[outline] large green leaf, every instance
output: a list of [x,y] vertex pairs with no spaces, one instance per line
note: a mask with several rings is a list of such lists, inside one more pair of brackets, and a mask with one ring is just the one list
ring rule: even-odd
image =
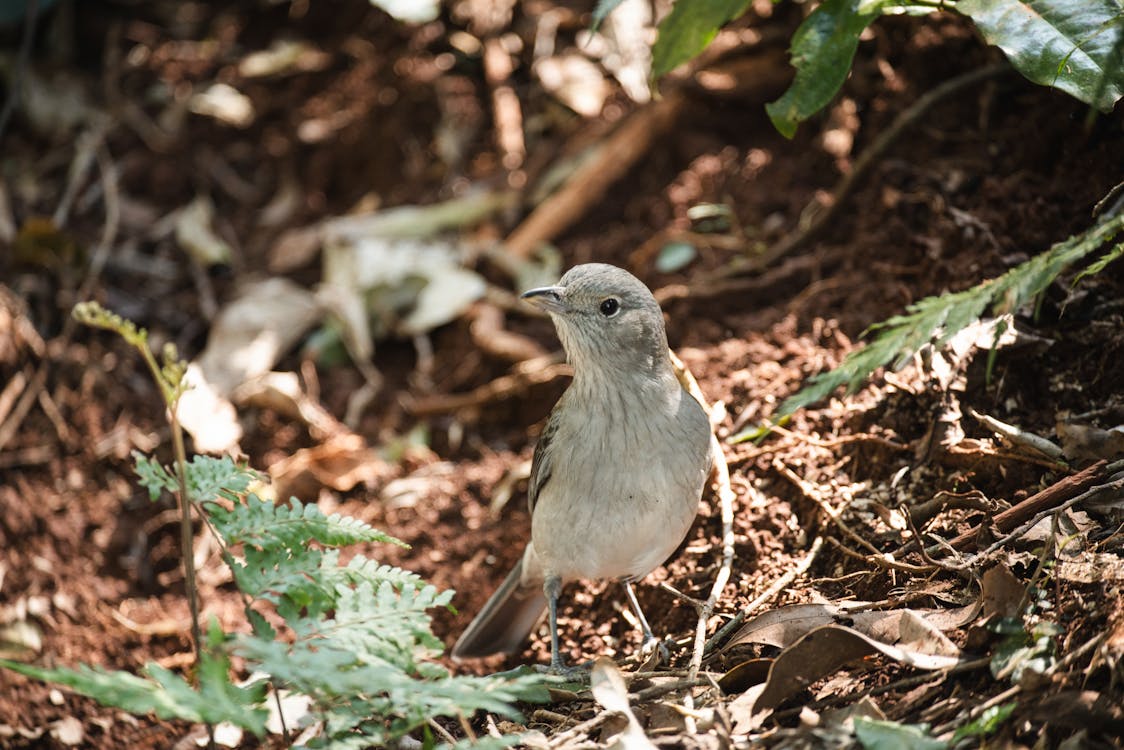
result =
[[989,43],[1001,48],[1016,69],[1033,82],[1057,88],[1107,113],[1124,93],[1124,67],[1121,56],[1121,36],[1124,32],[1124,10],[1118,0],[961,0],[955,6],[957,10],[971,17]]
[[670,12],[659,25],[658,37],[652,49],[652,75],[657,78],[697,55],[706,47],[725,23],[740,15],[749,6],[749,0],[678,0]]
[[788,90],[776,101],[766,105],[766,110],[777,130],[790,139],[795,133],[798,123],[821,109],[831,100],[847,77],[862,32],[880,14],[879,5],[861,0],[827,0],[808,16],[793,35],[790,48],[792,64],[797,70],[795,78]]

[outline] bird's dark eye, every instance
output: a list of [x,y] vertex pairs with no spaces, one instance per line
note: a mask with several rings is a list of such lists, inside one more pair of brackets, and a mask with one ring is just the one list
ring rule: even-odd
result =
[[619,310],[620,306],[618,300],[614,298],[607,298],[600,303],[599,309],[602,315],[606,317],[613,317]]

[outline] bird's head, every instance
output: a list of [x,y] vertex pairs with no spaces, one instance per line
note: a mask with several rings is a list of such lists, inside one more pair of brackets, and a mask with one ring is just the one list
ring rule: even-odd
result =
[[666,367],[668,362],[667,343],[662,311],[649,289],[631,273],[609,264],[592,263],[574,266],[559,281],[557,285],[532,289],[523,293],[522,297],[551,315],[568,357],[576,371],[626,368],[644,372]]

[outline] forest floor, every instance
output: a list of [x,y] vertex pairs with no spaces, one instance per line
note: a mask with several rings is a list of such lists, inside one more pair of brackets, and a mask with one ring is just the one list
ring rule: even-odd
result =
[[[319,253],[301,244],[300,229],[359,210],[436,204],[475,189],[522,190],[589,144],[613,144],[613,131],[651,117],[618,179],[552,235],[560,269],[595,260],[627,267],[654,289],[667,315],[669,340],[713,405],[732,481],[734,561],[704,631],[709,638],[736,616],[750,627],[706,654],[701,671],[723,685],[639,693],[685,676],[700,613],[686,597],[706,601],[723,564],[723,521],[716,492],[705,493],[696,524],[676,554],[637,588],[642,606],[672,647],[666,674],[630,677],[634,712],[657,744],[716,747],[746,736],[767,747],[847,747],[854,715],[929,726],[944,738],[996,707],[995,742],[1009,746],[1119,747],[1124,730],[1124,541],[1120,503],[1075,504],[1014,535],[991,524],[995,514],[1047,488],[1076,497],[1072,474],[1123,451],[1106,430],[1124,423],[1124,265],[1078,281],[1068,272],[1015,321],[1015,342],[994,353],[932,354],[804,410],[759,442],[728,439],[768,418],[783,399],[859,345],[861,332],[922,298],[988,280],[1091,225],[1093,208],[1124,176],[1124,113],[1093,117],[1076,101],[1007,72],[943,96],[872,163],[819,232],[762,269],[751,258],[796,236],[809,205],[825,204],[860,155],[927,91],[1002,58],[963,23],[947,15],[883,19],[868,32],[840,98],[788,141],[774,131],[762,107],[787,85],[786,41],[799,22],[799,6],[757,2],[691,75],[669,78],[658,102],[636,103],[610,82],[598,115],[577,116],[546,92],[532,66],[550,17],[560,60],[588,20],[567,4],[521,2],[511,17],[489,18],[486,3],[456,2],[443,22],[400,25],[366,3],[65,3],[44,18],[29,69],[43,112],[18,113],[2,137],[0,291],[0,655],[56,665],[189,667],[191,649],[172,502],[151,503],[132,473],[132,450],[172,455],[161,399],[136,354],[114,337],[67,323],[74,302],[95,298],[193,359],[208,345],[218,315],[250,280],[281,275],[308,289],[320,279]],[[530,530],[521,481],[546,415],[567,384],[566,368],[541,358],[559,348],[550,323],[517,304],[513,269],[533,261],[485,248],[517,229],[532,207],[527,202],[487,215],[456,235],[474,250],[461,260],[488,281],[488,295],[430,333],[379,340],[372,361],[379,378],[308,343],[290,347],[272,369],[300,373],[301,392],[362,445],[326,436],[282,408],[240,405],[241,451],[292,494],[364,520],[412,545],[367,552],[454,591],[456,612],[435,611],[434,632],[450,645],[520,555]],[[201,736],[198,726],[126,715],[64,691],[0,670],[0,747],[178,748]],[[604,581],[568,584],[559,623],[569,660],[607,656],[634,672],[639,642],[618,587]],[[525,708],[525,726],[556,747],[604,740],[620,729],[586,692]],[[203,611],[241,628],[241,605],[214,549],[199,548]],[[210,225],[232,252],[215,266],[184,250],[176,232],[199,195],[214,207]],[[976,413],[1064,443],[1065,466],[1007,444]],[[549,641],[538,631],[521,654],[449,666],[478,673],[549,660]],[[283,38],[304,45],[285,72],[257,75],[244,61]],[[218,105],[226,122],[193,96],[219,82],[238,89],[252,105],[250,114]],[[771,664],[768,682],[797,684],[772,706],[752,708]],[[1027,650],[996,676],[996,653],[1021,639]],[[483,62],[480,43],[504,54],[510,69]],[[690,245],[687,265],[662,272],[663,262]],[[957,668],[925,669],[925,659],[953,654]],[[960,543],[919,551],[915,535]],[[856,631],[899,650],[856,646]],[[1022,622],[1014,642],[995,624]],[[673,709],[694,689],[694,712]],[[793,645],[815,627],[824,641]],[[471,730],[487,733],[490,717],[476,716]],[[1094,469],[1084,489],[1110,480]],[[1096,446],[1074,434],[1109,436]],[[0,29],[13,50],[19,33]]]

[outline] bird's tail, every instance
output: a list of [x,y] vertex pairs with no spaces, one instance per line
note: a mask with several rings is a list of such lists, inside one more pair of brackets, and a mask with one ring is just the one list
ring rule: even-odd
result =
[[541,584],[536,582],[523,582],[523,559],[521,558],[498,589],[490,598],[454,645],[451,654],[454,658],[480,657],[498,653],[512,653],[521,647],[548,606]]

